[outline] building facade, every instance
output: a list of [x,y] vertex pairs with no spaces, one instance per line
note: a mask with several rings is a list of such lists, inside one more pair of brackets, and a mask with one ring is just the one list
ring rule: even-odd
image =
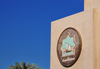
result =
[[51,50],[50,69],[100,69],[100,49],[99,51],[100,47],[100,26],[99,28],[100,24],[100,0],[85,0],[84,11],[67,17],[54,21],[51,24]]

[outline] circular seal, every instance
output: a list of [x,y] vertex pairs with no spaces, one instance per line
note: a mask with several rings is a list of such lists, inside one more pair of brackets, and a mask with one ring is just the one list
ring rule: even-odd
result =
[[82,46],[82,43],[81,38],[79,32],[75,29],[70,27],[66,29],[61,33],[61,34],[59,38],[57,46],[57,50],[58,58],[61,64],[65,67],[71,67],[74,63],[75,65],[75,63],[78,59],[80,55]]

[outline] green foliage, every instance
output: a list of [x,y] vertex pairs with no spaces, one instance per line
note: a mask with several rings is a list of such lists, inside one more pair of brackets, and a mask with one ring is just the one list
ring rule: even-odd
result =
[[26,66],[25,62],[21,62],[21,66],[19,63],[15,63],[15,66],[11,65],[10,65],[8,69],[41,69],[43,68],[39,68],[38,65],[28,63]]

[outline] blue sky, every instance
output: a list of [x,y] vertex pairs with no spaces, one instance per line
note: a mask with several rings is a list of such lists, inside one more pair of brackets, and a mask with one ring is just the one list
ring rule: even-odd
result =
[[40,65],[38,66],[44,69],[50,69],[50,42],[51,26],[51,22],[64,17],[80,12],[84,10],[84,0],[0,0],[0,69],[8,69],[8,68],[10,65],[14,65],[15,62],[19,62],[23,61],[27,63],[29,63],[27,62],[33,63]]

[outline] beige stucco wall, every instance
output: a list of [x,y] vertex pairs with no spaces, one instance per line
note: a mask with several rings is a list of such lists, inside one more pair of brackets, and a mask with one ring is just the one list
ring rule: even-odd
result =
[[93,30],[94,40],[93,38],[94,46],[94,54],[93,52],[94,56],[95,60],[94,58],[94,64],[95,68],[93,69],[100,69],[100,26],[99,28],[100,24],[100,0],[85,0],[85,4],[84,7],[85,5],[84,10],[91,9],[89,8],[93,9]]
[[90,10],[87,10],[83,12],[67,17],[54,21],[51,23],[51,56],[50,69],[69,69],[64,67],[60,64],[60,63],[57,56],[57,49],[56,51],[57,47],[57,42],[60,35],[63,31],[64,30],[69,27],[72,27],[79,31],[80,35],[81,33],[82,41],[82,49],[81,54],[78,60],[71,68],[72,69],[94,69],[94,54],[93,54],[94,52],[93,45],[94,47],[93,42],[93,9],[88,9]]
[[92,8],[92,9],[95,8],[100,8],[100,0],[84,0],[84,10],[86,10]]
[[94,8],[93,11],[94,15],[92,16],[94,16],[93,21],[93,26],[94,32],[93,30],[94,40],[94,49],[95,49],[94,53],[95,61],[94,59],[95,63],[95,69],[100,69],[100,9],[98,8]]

